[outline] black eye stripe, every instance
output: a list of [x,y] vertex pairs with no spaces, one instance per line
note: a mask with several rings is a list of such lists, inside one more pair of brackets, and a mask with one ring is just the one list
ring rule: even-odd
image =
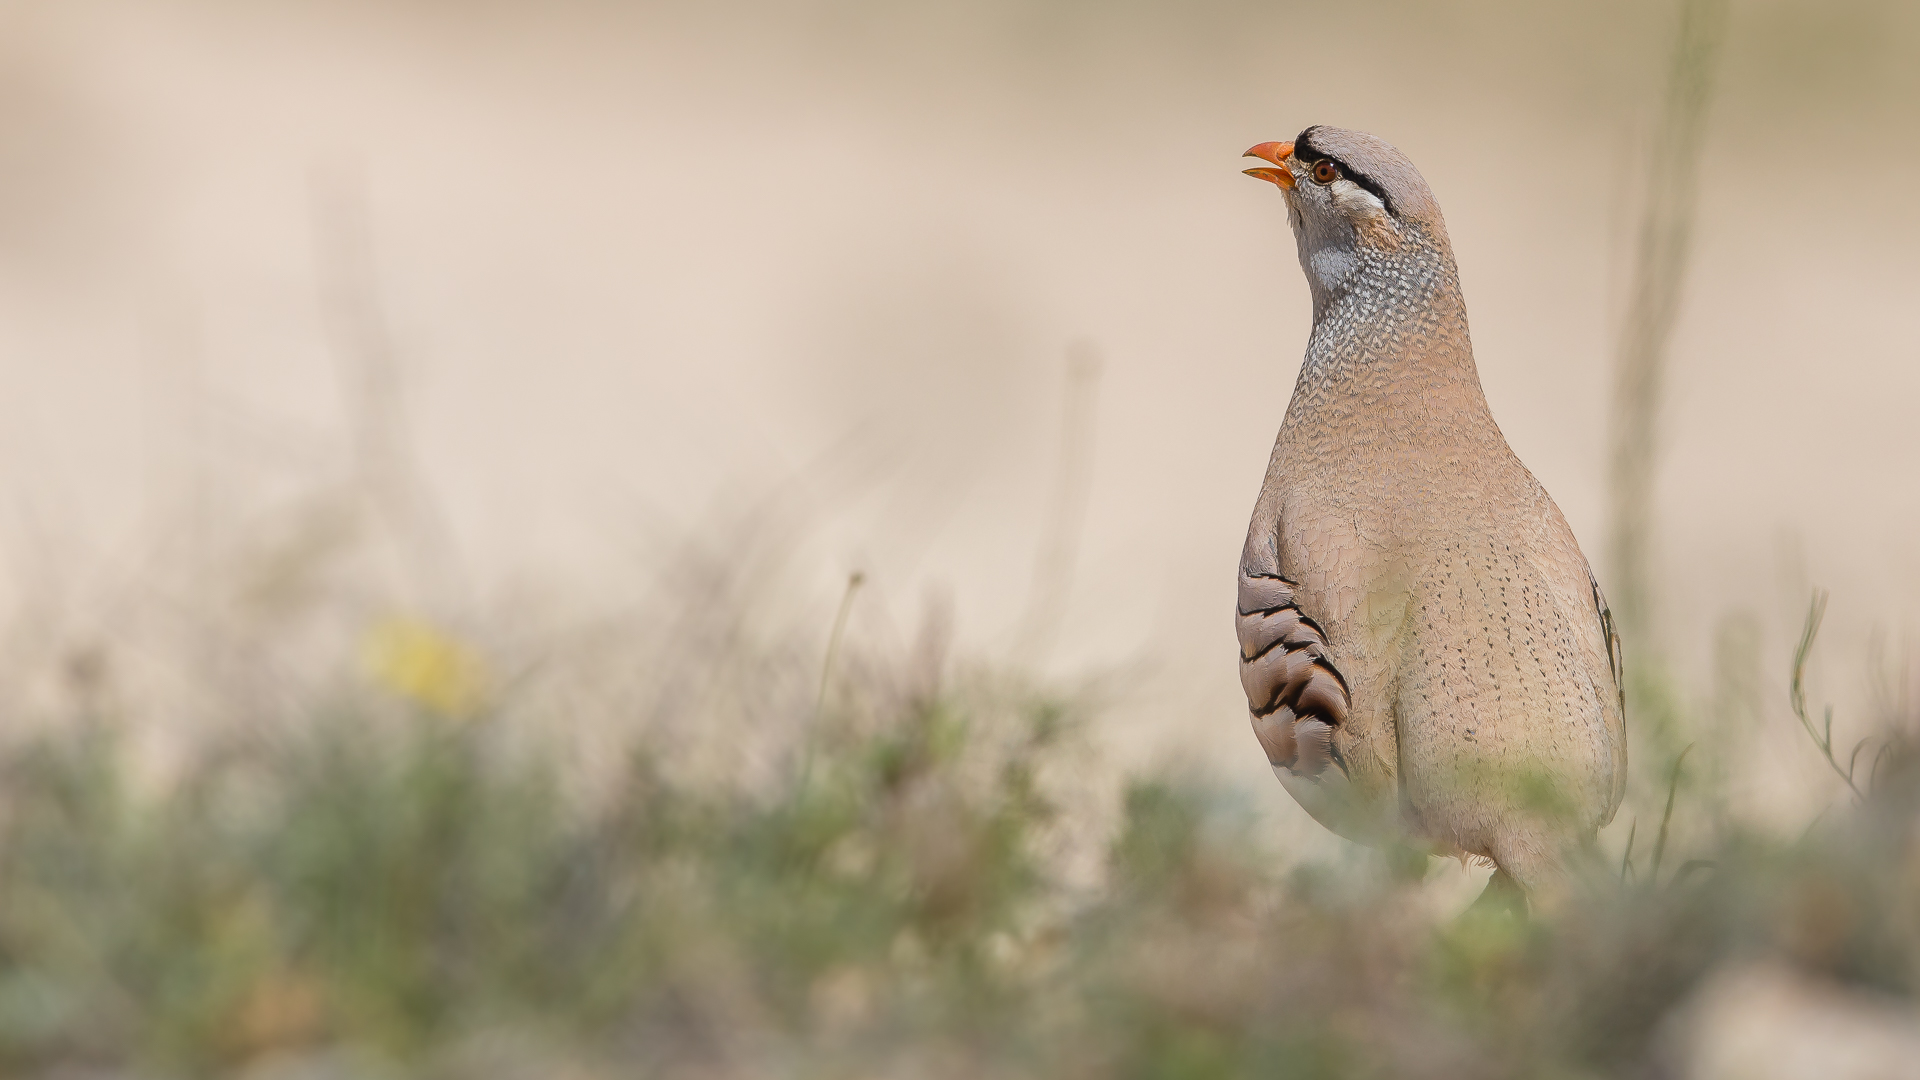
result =
[[1335,157],[1328,155],[1323,159],[1337,166],[1342,176],[1371,193],[1380,200],[1390,213],[1395,213],[1394,203],[1377,181]]
[[1382,202],[1390,214],[1397,214],[1397,208],[1380,183],[1365,173],[1356,169],[1338,156],[1315,146],[1312,141],[1313,133],[1318,129],[1318,125],[1303,130],[1295,141],[1295,156],[1306,161],[1317,163],[1319,159],[1326,159],[1338,167],[1345,178],[1371,193]]

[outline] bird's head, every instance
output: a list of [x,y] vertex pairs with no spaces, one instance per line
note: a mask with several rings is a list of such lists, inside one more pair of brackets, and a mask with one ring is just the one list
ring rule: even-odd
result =
[[1303,266],[1318,295],[1343,293],[1353,272],[1367,254],[1430,254],[1449,261],[1451,255],[1440,210],[1420,173],[1402,153],[1380,138],[1361,132],[1318,125],[1305,129],[1291,142],[1265,142],[1252,148],[1245,154],[1269,162],[1272,166],[1245,170],[1248,174],[1274,183],[1285,195]]

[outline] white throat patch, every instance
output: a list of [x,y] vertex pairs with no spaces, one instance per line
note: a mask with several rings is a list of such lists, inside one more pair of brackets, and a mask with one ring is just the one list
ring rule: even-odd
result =
[[1371,192],[1350,180],[1342,177],[1328,188],[1334,205],[1349,216],[1369,218],[1386,217],[1388,212],[1384,203]]
[[1384,229],[1391,233],[1391,218],[1383,201],[1371,192],[1348,179],[1341,178],[1325,189],[1334,214],[1290,212],[1290,223],[1295,227],[1302,261],[1318,304],[1342,292],[1361,259],[1360,233]]

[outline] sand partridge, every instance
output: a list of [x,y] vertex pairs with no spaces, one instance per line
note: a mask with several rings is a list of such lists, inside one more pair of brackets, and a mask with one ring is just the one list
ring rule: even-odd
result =
[[1476,370],[1456,267],[1439,207],[1420,173],[1394,146],[1366,133],[1314,125],[1288,142],[1264,143],[1247,152],[1273,166],[1246,171],[1280,187],[1311,292],[1313,327],[1240,557],[1237,615],[1241,675],[1256,735],[1282,785],[1321,823],[1354,840],[1488,859],[1531,895],[1564,888],[1570,864],[1612,817],[1623,794],[1627,769],[1619,644],[1601,591],[1558,507],[1510,449],[1490,413]]

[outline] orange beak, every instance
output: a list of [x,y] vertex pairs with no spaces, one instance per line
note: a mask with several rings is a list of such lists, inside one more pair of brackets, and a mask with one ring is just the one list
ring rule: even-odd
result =
[[1273,163],[1278,169],[1258,168],[1244,170],[1245,174],[1272,182],[1282,189],[1293,189],[1296,182],[1294,176],[1283,162],[1293,154],[1293,142],[1266,142],[1254,146],[1243,155],[1259,158]]

